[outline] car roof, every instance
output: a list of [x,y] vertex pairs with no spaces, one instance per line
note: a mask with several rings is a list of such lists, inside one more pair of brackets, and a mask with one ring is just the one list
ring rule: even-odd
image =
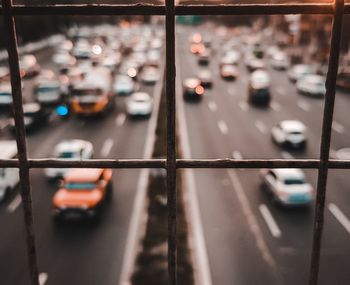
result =
[[291,168],[293,169],[274,169],[273,171],[279,179],[284,180],[289,178],[305,180],[305,176],[303,172],[299,169]]
[[40,111],[41,107],[40,108],[40,104],[33,102],[31,103],[27,103],[23,104],[23,112],[26,113],[34,113]]
[[144,92],[136,92],[134,93],[133,93],[131,98],[133,99],[131,100],[138,100],[147,101],[151,99],[150,95],[148,93]]
[[64,177],[65,181],[68,182],[72,181],[73,182],[96,182],[99,178],[104,170],[105,169],[99,168],[87,168],[83,169],[81,168],[73,168],[75,169],[70,169]]
[[281,128],[287,131],[287,132],[291,132],[296,131],[301,132],[305,131],[306,127],[305,126],[302,122],[295,120],[283,120],[285,121],[281,121],[280,124]]
[[197,87],[197,85],[200,85],[200,80],[196,78],[188,78],[184,80],[184,84],[186,87],[193,88]]
[[90,142],[83,140],[75,139],[71,139],[73,140],[64,140],[57,144],[55,148],[55,153],[70,152],[79,152],[85,145],[90,144]]
[[16,141],[14,140],[3,140],[5,141],[0,141],[0,150],[1,148],[0,157],[2,159],[10,159],[14,157],[17,153],[17,148]]
[[305,81],[309,81],[311,83],[325,83],[325,77],[320,75],[314,74],[309,74],[311,75],[306,75],[304,78]]

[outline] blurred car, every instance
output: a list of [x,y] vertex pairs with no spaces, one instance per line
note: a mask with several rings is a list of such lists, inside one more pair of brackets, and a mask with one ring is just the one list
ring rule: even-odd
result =
[[74,46],[72,51],[72,55],[77,59],[88,59],[92,58],[93,54],[92,47],[88,41],[84,40],[78,40],[80,41],[76,42]]
[[195,78],[189,78],[183,81],[183,96],[185,100],[201,100],[204,93],[204,88],[201,84],[201,82],[199,79]]
[[41,73],[36,79],[34,85],[33,91],[35,99],[41,104],[46,104],[44,105],[52,104],[56,104],[61,102],[63,98],[62,95],[61,84],[60,82],[53,72],[53,71],[49,70],[45,70],[41,72]]
[[301,122],[296,120],[284,120],[272,128],[271,133],[272,140],[277,144],[282,147],[288,147],[296,149],[305,149],[307,141],[305,133],[306,129],[305,125]]
[[148,93],[144,92],[134,92],[128,99],[126,103],[126,110],[128,115],[131,116],[150,116],[152,112],[153,106],[153,100],[151,96]]
[[303,172],[299,169],[271,169],[267,170],[262,170],[261,173],[262,182],[264,187],[268,192],[272,194],[274,201],[282,205],[287,206],[309,205],[314,199],[314,190],[312,186],[305,181],[305,176]]
[[147,66],[142,70],[141,77],[142,82],[146,84],[155,84],[160,78],[160,72],[158,68],[150,66]]
[[311,65],[302,64],[299,64],[292,66],[288,72],[288,76],[291,81],[294,82],[295,82],[300,79],[307,75],[309,75],[315,73],[315,68]]
[[9,82],[10,80],[10,75],[9,68],[4,66],[0,66],[0,83],[3,82]]
[[277,70],[286,70],[289,66],[289,61],[287,55],[283,52],[279,52],[272,55],[271,54],[271,58],[270,62],[272,67]]
[[62,92],[66,95],[69,95],[70,90],[74,84],[76,84],[84,79],[84,74],[81,68],[77,67],[70,67],[72,68],[68,68],[64,74],[59,77],[59,82],[60,80]]
[[[15,189],[19,182],[19,168],[0,168],[0,202],[4,200],[9,193]],[[17,158],[17,145],[15,140],[4,140],[0,142],[0,159],[13,159]]]
[[[91,142],[85,140],[75,139],[70,140],[64,140],[58,143],[55,147],[53,153],[53,158],[66,159],[70,160],[73,159],[91,159],[93,156],[93,146]],[[68,168],[45,168],[45,175],[50,179],[62,178],[69,170]]]
[[200,54],[204,52],[206,48],[205,47],[202,43],[193,43],[192,45],[191,43],[190,51],[194,54]]
[[249,82],[248,93],[248,102],[257,105],[268,106],[271,100],[270,87],[270,77],[266,70],[256,70],[251,74]]
[[120,69],[119,67],[119,73],[122,74],[126,75],[135,80],[137,79],[139,72],[141,67],[140,66],[137,62],[129,60],[122,62]]
[[110,72],[107,68],[103,67],[97,67],[92,69],[86,74],[82,80],[72,86],[70,94],[70,99],[71,107],[74,113],[79,115],[88,116],[100,114],[106,114],[108,110],[112,109],[114,106],[114,95],[111,89],[112,80]]
[[89,169],[70,169],[66,174],[59,190],[55,194],[53,198],[53,204],[54,210],[53,214],[56,222],[60,222],[64,220],[72,220],[96,217],[105,203],[112,194],[112,169]]
[[199,54],[198,60],[198,64],[201,65],[207,65],[209,64],[210,54],[208,50],[205,50],[205,51]]
[[314,74],[310,74],[305,76],[297,81],[296,86],[298,91],[302,94],[308,95],[316,97],[324,97],[326,92],[325,81],[326,81],[324,77],[324,76]]
[[237,67],[233,65],[229,64],[225,64],[220,67],[220,74],[223,79],[233,80],[237,78],[239,74],[238,71]]
[[39,65],[35,56],[31,54],[27,54],[22,56],[19,61],[20,71],[21,78],[22,77],[31,77],[37,75],[40,71],[40,65]]
[[102,61],[102,66],[109,68],[111,71],[115,71],[115,70],[119,65],[121,61],[121,57],[120,53],[113,53],[115,54],[110,54],[103,58]]
[[[49,110],[42,107],[39,103],[33,103],[35,102],[31,103],[27,103],[23,104],[24,121],[25,129],[28,131],[32,131],[41,126],[47,123],[50,115],[50,111]],[[12,131],[15,131],[15,123],[14,118],[10,118],[9,125]]]
[[265,69],[266,67],[265,62],[263,60],[255,58],[252,58],[246,62],[246,66],[250,73],[251,72],[252,72],[259,69]]
[[67,69],[75,65],[76,64],[76,60],[75,57],[74,57],[67,52],[58,52],[60,53],[55,53],[52,58],[53,63],[56,64],[60,71],[63,72],[67,71]]
[[129,76],[125,75],[117,75],[115,78],[113,86],[113,91],[115,94],[122,95],[128,95],[135,91],[135,82]]
[[158,67],[161,60],[161,52],[157,49],[150,49],[147,53],[147,58],[146,65],[151,66],[153,66]]
[[237,65],[239,62],[241,56],[239,52],[235,50],[228,50],[230,51],[226,51],[223,57],[221,57],[220,61],[220,65]]
[[350,69],[349,67],[347,68],[343,68],[338,74],[336,85],[339,89],[349,92],[350,90]]
[[58,45],[57,50],[58,52],[62,52],[66,53],[71,52],[73,48],[73,42],[67,39],[62,42],[62,43]]
[[0,107],[11,107],[13,99],[12,98],[12,91],[10,82],[2,82],[4,83],[0,83]]
[[200,70],[198,73],[198,79],[199,79],[202,86],[206,88],[211,88],[213,84],[213,81],[212,74],[209,69],[203,69],[205,70]]

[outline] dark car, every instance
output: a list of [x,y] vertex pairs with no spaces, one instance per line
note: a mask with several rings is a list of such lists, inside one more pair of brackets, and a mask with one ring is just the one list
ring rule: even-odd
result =
[[[47,123],[50,115],[50,111],[47,109],[43,108],[40,104],[36,103],[25,103],[27,104],[23,104],[24,120],[25,129],[28,131],[32,131]],[[10,126],[13,131],[15,130],[15,123],[14,119],[10,119]]]
[[200,100],[202,97],[204,93],[204,88],[201,84],[201,82],[199,79],[195,78],[189,78],[185,80],[183,84],[183,96],[185,100]]
[[249,103],[251,103],[255,105],[264,106],[268,106],[270,102],[271,98],[269,87],[270,87],[270,79],[269,75],[266,71],[262,70],[258,70],[253,72],[250,78],[249,84],[248,95],[248,99]]

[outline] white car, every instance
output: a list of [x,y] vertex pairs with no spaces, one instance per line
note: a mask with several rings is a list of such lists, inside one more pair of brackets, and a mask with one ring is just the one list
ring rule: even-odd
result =
[[326,83],[324,76],[313,74],[311,75],[307,75],[304,77],[298,80],[296,86],[298,91],[303,94],[318,97],[324,97],[326,92],[325,81]]
[[0,106],[7,107],[11,106],[12,102],[12,92],[11,85],[9,82],[5,82],[0,84]]
[[[59,143],[55,146],[53,155],[55,158],[66,159],[91,159],[93,156],[93,146],[91,142],[83,140],[77,139],[73,139],[71,140],[64,140]],[[69,168],[45,168],[45,175],[50,179],[61,178],[68,172]]]
[[148,84],[155,84],[160,78],[160,72],[158,68],[154,67],[145,67],[142,72],[141,77],[143,83]]
[[132,93],[135,89],[135,82],[129,76],[125,75],[117,75],[115,78],[113,86],[113,90],[115,94],[122,95],[127,95]]
[[298,149],[302,149],[306,147],[306,134],[305,136],[306,126],[302,122],[295,120],[284,120],[272,128],[271,132],[272,140],[277,144],[283,147],[289,147]]
[[281,70],[286,70],[289,66],[289,61],[287,55],[283,52],[279,52],[274,54],[271,56],[271,62],[270,60],[271,65],[274,69]]
[[20,58],[19,62],[20,70],[21,77],[29,77],[37,75],[40,71],[40,65],[39,65],[35,56],[31,54],[27,54],[29,55],[24,55]]
[[74,56],[71,55],[67,52],[61,52],[54,54],[52,58],[53,63],[55,63],[61,71],[65,71],[66,69],[75,65],[76,64],[76,60]]
[[144,92],[136,92],[131,95],[131,97],[127,100],[126,111],[127,109],[127,114],[131,116],[148,116],[151,114],[153,107],[153,100],[149,94]]
[[[12,192],[14,188],[18,185],[19,181],[19,172],[18,168],[0,168],[0,201],[2,201],[11,190]],[[7,140],[9,141],[0,141],[0,150],[1,148],[0,157],[2,159],[12,159],[16,158],[17,154],[17,148],[16,141],[12,140]]]
[[299,169],[271,169],[267,170],[261,170],[261,176],[264,188],[270,192],[273,196],[274,201],[286,206],[309,205],[314,199],[314,190],[312,186],[305,181],[305,176],[303,172]]
[[304,77],[307,75],[313,74],[315,71],[315,70],[314,66],[310,65],[302,64],[299,64],[292,66],[290,70],[288,71],[288,75],[289,79],[293,82],[295,82]]

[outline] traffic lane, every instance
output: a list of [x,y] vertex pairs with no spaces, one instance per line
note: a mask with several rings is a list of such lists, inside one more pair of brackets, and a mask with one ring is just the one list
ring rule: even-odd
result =
[[[223,188],[223,183],[230,185],[226,174],[222,170],[220,176],[225,178],[216,178],[215,170],[209,170],[204,175],[198,176],[197,171],[195,171],[199,192],[198,190],[199,201],[209,256],[209,260],[212,270],[214,284],[232,284],[232,280],[239,280],[240,284],[252,284],[253,280],[256,276],[261,276],[267,284],[277,284],[276,277],[277,272],[269,268],[269,266],[263,258],[263,254],[259,250],[253,235],[249,238],[245,237],[243,242],[243,237],[238,233],[247,233],[249,230],[246,223],[242,223],[242,213],[239,209],[239,216],[235,213],[238,208],[227,203],[233,199],[238,200],[232,191],[225,192],[220,190]],[[221,157],[225,156],[226,146],[227,140],[222,139],[220,132],[215,122],[208,113],[207,107],[205,103],[209,96],[205,95],[202,101],[197,104],[191,103],[185,104],[185,111],[190,137],[190,143],[193,150],[192,157]],[[182,80],[191,74],[188,63],[189,58],[179,57],[181,73],[186,73],[181,77]],[[242,231],[228,230],[237,227],[243,227]],[[252,270],[251,265],[252,259],[257,263]],[[212,227],[214,226],[222,231],[213,232]],[[217,249],[218,244],[226,250],[226,252]],[[238,260],[240,260],[237,271],[234,269]],[[218,181],[215,186],[209,187],[214,181]],[[226,201],[225,211],[221,201]],[[219,244],[218,241],[218,235],[222,236]],[[226,264],[231,267],[229,269],[222,264]],[[248,270],[245,275],[240,272]],[[224,194],[231,196],[229,200]],[[239,241],[237,244],[232,242],[234,240]],[[236,253],[242,248],[241,254]],[[235,221],[231,220],[236,217],[239,218]],[[184,54],[180,48],[180,54]],[[183,100],[180,96],[177,100]],[[212,189],[220,189],[218,192]],[[248,254],[248,248],[252,249]],[[228,260],[222,263],[222,259]],[[256,270],[256,274],[251,271]],[[260,273],[265,271],[265,275]],[[230,231],[229,235],[226,231]]]

